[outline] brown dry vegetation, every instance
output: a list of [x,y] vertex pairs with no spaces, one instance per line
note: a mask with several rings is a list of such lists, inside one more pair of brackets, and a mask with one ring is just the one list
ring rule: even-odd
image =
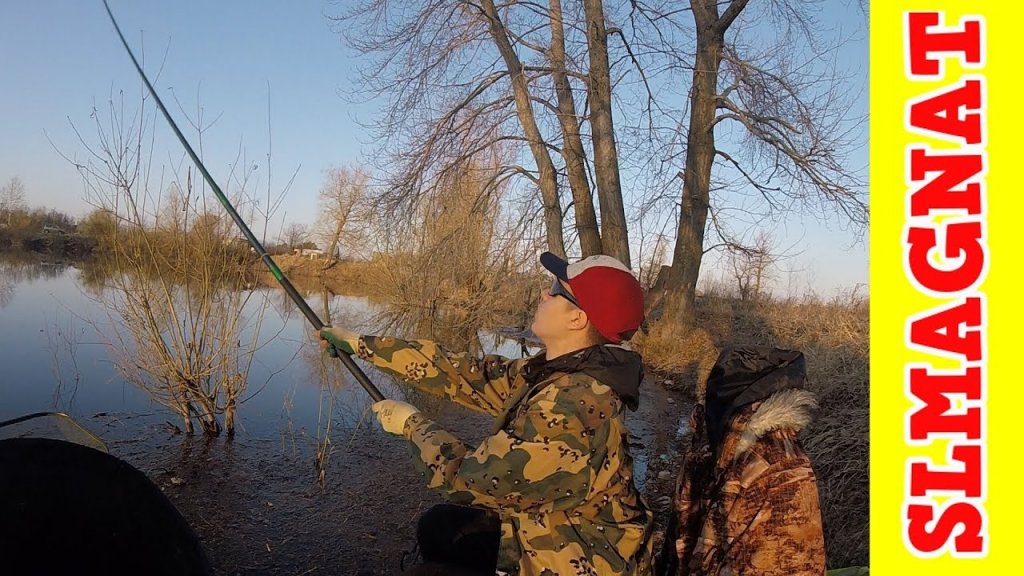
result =
[[655,325],[648,335],[639,335],[636,342],[650,368],[672,380],[674,386],[698,398],[703,396],[703,383],[722,346],[748,344],[769,345],[805,352],[808,370],[808,388],[819,396],[820,408],[816,420],[801,436],[818,477],[830,568],[868,563],[869,338],[867,298],[854,293],[827,301],[811,297],[778,301],[742,301],[713,292],[698,299],[698,328],[674,333],[667,327]]
[[[330,293],[363,296],[372,296],[372,284],[367,280],[374,263],[359,261],[332,261],[325,264],[325,260],[286,254],[271,256],[280,269],[300,291],[304,288],[313,289],[326,288]],[[251,265],[260,276],[262,283],[269,286],[277,286],[277,282],[262,261],[255,261]]]
[[[242,265],[249,259],[247,250],[227,240],[226,225],[213,215],[201,214],[187,229],[183,224],[145,227],[138,212],[131,212],[122,224],[114,226],[102,243],[111,249],[99,259],[82,281],[112,326],[124,326],[118,330],[102,330],[114,362],[125,379],[143,390],[155,401],[178,413],[186,432],[191,433],[196,420],[205,434],[218,435],[222,430],[234,435],[237,405],[246,387],[266,304],[262,294],[252,290],[252,270]],[[254,337],[245,334],[251,329]]]

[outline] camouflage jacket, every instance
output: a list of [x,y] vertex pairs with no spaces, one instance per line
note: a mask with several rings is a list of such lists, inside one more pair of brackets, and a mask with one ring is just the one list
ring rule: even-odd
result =
[[698,405],[691,420],[693,443],[685,458],[678,483],[675,504],[676,515],[671,522],[659,563],[658,574],[725,576],[761,575],[798,576],[825,574],[826,560],[817,485],[810,461],[797,440],[797,434],[810,420],[810,411],[815,405],[813,395],[805,390],[790,389],[775,393],[765,400],[741,410],[733,419],[716,458],[712,455],[701,428],[703,405]]
[[510,574],[554,576],[644,574],[650,572],[652,515],[634,485],[623,411],[625,404],[634,408],[642,369],[638,355],[621,347],[596,346],[546,362],[542,356],[514,361],[491,355],[482,359],[447,352],[433,342],[364,336],[351,343],[359,357],[397,376],[416,388],[496,417],[493,433],[473,449],[421,414],[411,416],[403,433],[410,440],[413,456],[431,488],[446,492],[453,502],[495,510],[503,523],[497,570]]

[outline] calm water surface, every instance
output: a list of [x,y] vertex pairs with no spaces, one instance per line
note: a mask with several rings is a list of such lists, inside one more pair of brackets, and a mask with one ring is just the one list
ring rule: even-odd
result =
[[[125,380],[114,365],[108,342],[119,327],[81,281],[82,270],[62,265],[19,265],[0,262],[0,421],[36,411],[59,410],[85,420],[99,413],[158,417],[179,424],[177,415],[151,400],[145,392]],[[283,430],[314,429],[324,422],[328,410],[337,425],[351,424],[363,416],[369,397],[345,372],[338,361],[323,357],[318,347],[313,344],[308,323],[279,289],[263,288],[249,302],[257,307],[269,298],[260,332],[260,346],[250,371],[245,403],[239,408],[240,432],[266,436]],[[327,296],[336,321],[372,334],[371,319],[380,310],[361,297]],[[363,366],[387,396],[404,396],[389,379]],[[519,350],[514,342],[496,344],[491,337],[491,351],[515,356]],[[314,310],[323,311],[323,296],[311,295],[307,299]]]
[[[180,418],[123,378],[112,361],[108,343],[119,327],[82,281],[83,271],[70,266],[16,265],[0,261],[0,421],[35,412],[54,410],[68,413],[121,452],[137,444],[140,454],[153,449],[143,439],[166,436],[170,428],[166,423],[181,427]],[[337,360],[326,357],[312,340],[310,326],[280,289],[261,288],[249,303],[255,307],[267,302],[259,339],[260,345],[251,368],[244,403],[239,407],[238,432],[240,439],[274,440],[282,450],[329,436],[336,446],[350,437],[355,429],[369,426],[373,434],[387,440],[368,414],[369,397]],[[628,415],[637,481],[643,485],[651,458],[671,448],[673,433],[679,425],[678,406],[665,405],[664,391],[645,385],[639,413]],[[490,419],[395,385],[391,378],[359,363],[387,397],[407,400],[472,444],[479,440],[490,426]],[[375,333],[374,318],[382,309],[362,297],[327,295],[335,323],[366,333]],[[485,352],[515,357],[522,354],[517,342],[480,333]],[[306,299],[319,314],[324,307],[324,296],[313,294]],[[384,443],[397,453],[406,451],[402,442]]]

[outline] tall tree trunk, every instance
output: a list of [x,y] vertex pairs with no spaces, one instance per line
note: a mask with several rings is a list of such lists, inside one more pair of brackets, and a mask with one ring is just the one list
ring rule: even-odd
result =
[[665,286],[665,319],[670,322],[689,323],[693,321],[696,289],[703,254],[704,238],[709,208],[711,173],[716,151],[714,128],[716,116],[718,78],[724,43],[724,31],[747,2],[731,2],[723,19],[718,16],[717,0],[690,0],[696,27],[697,46],[690,95],[690,115],[679,225],[671,270]]
[[583,257],[602,253],[602,242],[585,165],[585,156],[574,98],[566,70],[565,44],[561,0],[550,0],[551,41],[550,56],[553,72],[553,78],[557,97],[558,117],[564,138],[562,153],[566,163],[568,179],[574,202],[576,224]]
[[348,210],[344,210],[336,216],[334,230],[332,231],[327,252],[327,256],[322,267],[322,271],[328,269],[334,262],[343,232],[352,209],[351,206]]
[[530,95],[522,64],[509,41],[507,32],[497,12],[493,0],[482,0],[482,7],[489,26],[490,33],[508,69],[510,76],[518,116],[539,171],[538,184],[542,196],[548,247],[550,251],[561,257],[565,257],[565,246],[563,234],[561,205],[559,196],[556,171],[537,124],[530,100]]
[[631,267],[627,227],[621,190],[618,159],[612,118],[610,68],[607,49],[607,35],[602,0],[584,0],[584,4],[590,60],[589,91],[595,170],[601,216],[601,235],[604,252],[622,261],[627,267]]
[[340,242],[340,225],[332,234],[326,253],[327,257],[322,267],[323,271],[327,269],[336,257],[337,249]]

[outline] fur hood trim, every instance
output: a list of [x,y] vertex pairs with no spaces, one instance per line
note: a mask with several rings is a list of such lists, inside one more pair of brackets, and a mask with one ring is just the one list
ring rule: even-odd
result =
[[788,389],[776,393],[764,400],[754,413],[743,430],[735,451],[736,458],[741,455],[756,443],[760,439],[770,433],[782,429],[788,429],[796,433],[804,429],[813,419],[813,412],[819,407],[814,393],[801,389]]

